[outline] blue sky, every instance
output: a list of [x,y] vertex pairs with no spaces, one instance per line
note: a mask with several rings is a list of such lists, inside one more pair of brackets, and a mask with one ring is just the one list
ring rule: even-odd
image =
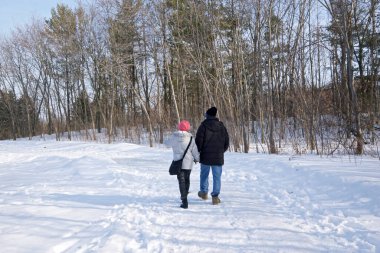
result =
[[52,8],[56,7],[57,3],[62,3],[67,5],[73,8],[77,6],[77,0],[0,0],[0,37],[9,35],[10,31],[16,27],[26,24],[31,21],[33,17],[40,19],[42,19],[50,17],[50,13]]

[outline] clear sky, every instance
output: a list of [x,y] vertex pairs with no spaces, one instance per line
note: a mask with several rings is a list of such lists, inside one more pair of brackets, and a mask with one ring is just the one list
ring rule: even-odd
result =
[[26,24],[32,20],[32,17],[43,20],[45,18],[50,17],[51,9],[55,7],[58,3],[62,3],[74,8],[77,6],[77,0],[0,0],[0,37],[9,35],[10,31],[16,27]]

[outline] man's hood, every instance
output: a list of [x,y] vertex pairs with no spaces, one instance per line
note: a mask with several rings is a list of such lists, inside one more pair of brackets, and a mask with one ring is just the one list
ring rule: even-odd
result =
[[222,129],[223,125],[223,123],[218,120],[220,119],[216,118],[211,118],[213,119],[206,119],[204,122],[204,126],[208,129],[213,132],[218,132]]

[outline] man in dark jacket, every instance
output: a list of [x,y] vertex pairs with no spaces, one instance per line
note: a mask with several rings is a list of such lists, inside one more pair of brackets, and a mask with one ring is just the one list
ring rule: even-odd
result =
[[229,148],[229,138],[227,130],[222,122],[216,117],[217,111],[217,107],[211,107],[205,114],[205,119],[198,128],[195,141],[200,153],[201,172],[200,173],[200,190],[197,195],[204,200],[207,200],[208,188],[209,185],[208,180],[210,169],[212,169],[213,179],[213,191],[211,192],[212,202],[215,206],[220,203],[219,195],[221,187],[221,181],[222,167],[224,164],[224,152]]

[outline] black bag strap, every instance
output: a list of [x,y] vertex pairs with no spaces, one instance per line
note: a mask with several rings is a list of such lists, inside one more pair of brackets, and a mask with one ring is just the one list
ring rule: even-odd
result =
[[186,149],[182,158],[183,160],[191,144],[192,140],[193,137],[191,135],[190,141]]

